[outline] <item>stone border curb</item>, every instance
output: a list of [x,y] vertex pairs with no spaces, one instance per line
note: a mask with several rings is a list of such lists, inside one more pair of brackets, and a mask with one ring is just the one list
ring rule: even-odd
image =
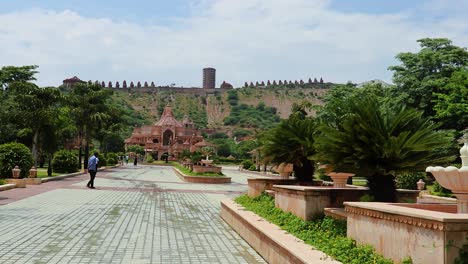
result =
[[11,189],[16,188],[16,184],[3,184],[5,185],[0,185],[0,191],[3,191]]
[[[40,178],[41,179],[41,183],[45,183],[45,182],[61,180],[68,178],[77,176],[82,175],[85,173],[83,172],[76,172],[74,173],[66,174],[52,177]],[[16,184],[3,184],[5,185],[0,185],[0,191],[3,191],[11,189],[16,188]],[[99,171],[106,171],[104,170],[115,168],[120,166],[118,165],[115,166],[105,167]]]
[[281,229],[277,226],[268,222],[254,213],[246,210],[231,199],[226,199],[221,202],[221,217],[227,223],[249,244],[270,264],[298,263],[323,264],[336,264],[340,263],[324,253],[306,244],[301,240]]
[[183,173],[178,169],[174,167],[172,167],[173,169],[176,173],[183,181],[192,183],[196,183],[215,184],[220,184],[231,183],[231,177],[213,177],[193,176],[188,176]]
[[73,177],[84,174],[84,172],[78,172],[74,173],[67,174],[51,177],[41,178],[41,182],[43,183],[51,181],[55,181],[64,179],[68,178]]

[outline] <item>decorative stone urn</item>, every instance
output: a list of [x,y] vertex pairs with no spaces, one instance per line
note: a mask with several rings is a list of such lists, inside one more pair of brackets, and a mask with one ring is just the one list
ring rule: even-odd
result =
[[287,163],[280,163],[282,164],[278,165],[276,170],[277,170],[281,177],[282,178],[289,178],[289,177],[293,171],[294,167],[293,168],[293,164]]
[[21,169],[20,170],[18,166],[15,166],[12,170],[12,178],[17,179],[21,176],[20,175]]
[[29,178],[36,178],[37,176],[37,170],[35,166],[33,166],[29,171]]
[[465,142],[463,147],[460,150],[460,156],[462,161],[462,165],[460,169],[453,166],[445,167],[438,166],[434,167],[431,166],[426,168],[426,172],[430,172],[441,186],[452,191],[458,199],[457,204],[457,209],[458,213],[468,214],[468,143]]
[[206,159],[202,160],[204,159],[200,160],[201,163],[206,166],[210,166],[213,162],[213,160]]
[[327,174],[327,175],[331,177],[333,181],[334,185],[332,186],[335,188],[346,188],[346,184],[349,177],[354,176],[355,175],[351,173],[337,172],[331,172]]

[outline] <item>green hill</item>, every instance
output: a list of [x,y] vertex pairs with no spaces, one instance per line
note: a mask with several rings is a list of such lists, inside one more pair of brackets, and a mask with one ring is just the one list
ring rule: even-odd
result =
[[249,87],[227,90],[220,90],[207,95],[187,93],[182,90],[169,90],[159,89],[152,92],[134,90],[115,90],[113,97],[120,105],[132,108],[135,112],[135,121],[144,124],[154,123],[159,119],[164,107],[168,104],[172,106],[176,118],[180,120],[186,115],[195,123],[198,128],[202,128],[229,131],[237,127],[249,129],[257,128],[262,129],[269,128],[283,118],[287,118],[290,114],[292,105],[307,100],[315,104],[322,104],[321,98],[333,84],[328,83],[310,86],[306,85],[296,85],[261,87]]

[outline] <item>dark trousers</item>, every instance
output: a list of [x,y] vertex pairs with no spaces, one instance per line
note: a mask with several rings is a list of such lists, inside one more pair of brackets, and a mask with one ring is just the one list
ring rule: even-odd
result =
[[93,170],[89,170],[90,176],[90,180],[87,185],[87,187],[94,187],[94,180],[96,176],[96,174],[97,172]]

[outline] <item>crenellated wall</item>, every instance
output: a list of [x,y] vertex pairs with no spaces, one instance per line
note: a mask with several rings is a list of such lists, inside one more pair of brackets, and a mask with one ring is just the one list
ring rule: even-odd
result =
[[295,81],[289,80],[290,81],[284,80],[285,81],[280,80],[276,81],[276,80],[271,81],[267,79],[266,84],[264,81],[258,82],[260,81],[255,81],[255,85],[251,80],[250,84],[249,82],[245,82],[243,87],[263,87],[265,88],[270,86],[285,85],[300,85],[313,86],[320,87],[326,84],[321,77],[318,81],[315,77],[313,81],[310,77],[306,83],[302,79],[298,81],[299,80],[293,80]]

